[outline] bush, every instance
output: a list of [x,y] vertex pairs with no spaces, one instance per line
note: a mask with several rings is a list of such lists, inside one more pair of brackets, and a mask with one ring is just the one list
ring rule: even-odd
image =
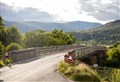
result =
[[1,59],[0,61],[0,67],[6,66],[5,65],[4,63]]
[[76,65],[74,71],[76,71],[72,74],[71,78],[76,81],[89,81],[100,82],[100,78],[96,72],[91,68],[84,64],[79,64],[77,67]]
[[63,74],[67,74],[66,70],[70,67],[71,67],[70,64],[66,63],[63,61],[61,61],[59,65],[58,70]]
[[7,57],[5,60],[5,64],[9,64],[14,62],[13,61],[10,57],[9,60]]
[[12,43],[10,44],[6,47],[6,51],[18,50],[22,48],[19,44],[16,43]]
[[10,57],[9,59],[7,58],[6,58],[4,63],[1,59],[0,62],[0,67],[2,67],[8,64],[13,63],[13,61]]
[[75,81],[90,81],[97,82],[101,82],[100,78],[96,72],[91,68],[84,64],[80,64],[76,66],[72,64],[67,63],[62,61],[62,63],[61,61],[58,67],[59,72],[63,74],[64,75],[68,76],[70,78]]

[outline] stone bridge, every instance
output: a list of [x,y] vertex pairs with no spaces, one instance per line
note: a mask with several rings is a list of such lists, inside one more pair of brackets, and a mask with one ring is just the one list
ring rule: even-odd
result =
[[31,58],[39,56],[51,55],[55,53],[64,52],[68,51],[72,49],[78,49],[76,48],[86,47],[82,45],[62,45],[60,46],[56,46],[42,47],[28,48],[29,49],[17,50],[8,52],[9,57],[13,59],[14,63],[15,62],[22,60]]
[[[97,64],[99,66],[104,66],[104,64],[106,61],[106,54],[105,56],[107,48],[102,46],[88,46],[86,47],[75,49],[74,54],[73,52],[74,56],[74,58],[76,58],[76,59],[88,64],[91,65]],[[77,57],[75,57],[76,56],[77,54]]]
[[100,66],[103,65],[104,62],[103,61],[105,60],[105,56],[106,48],[102,46],[91,46],[75,45],[63,45],[59,46],[55,46],[43,47],[29,48],[24,50],[20,50],[8,52],[8,53],[10,57],[11,58],[12,58],[14,62],[16,62],[22,60],[31,58],[39,56],[48,55],[50,55],[56,53],[68,51],[67,52],[70,50],[75,50],[75,54],[79,55],[78,56],[77,58],[82,61],[91,65],[95,64],[99,64]]

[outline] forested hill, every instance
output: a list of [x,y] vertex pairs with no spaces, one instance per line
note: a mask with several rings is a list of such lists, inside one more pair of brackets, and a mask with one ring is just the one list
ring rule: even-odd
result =
[[120,20],[115,20],[117,21],[113,21],[106,24],[97,28],[86,30],[74,33],[74,36],[76,40],[80,40],[84,42],[89,42],[93,41],[100,44],[112,44],[118,41],[120,41]]
[[22,32],[28,32],[34,30],[40,29],[48,31],[54,30],[52,29],[56,28],[61,30],[62,29],[67,32],[71,32],[75,31],[79,32],[78,31],[92,28],[98,27],[102,25],[103,24],[97,23],[88,22],[78,21],[69,22],[61,23],[51,23],[53,22],[49,23],[41,22],[30,21],[16,22],[8,21],[4,21],[6,22],[6,26],[8,27],[12,27],[10,26],[14,25]]

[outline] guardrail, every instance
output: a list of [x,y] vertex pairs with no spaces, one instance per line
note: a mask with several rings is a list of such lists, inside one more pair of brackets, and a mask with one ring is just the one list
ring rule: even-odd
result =
[[8,52],[10,58],[12,58],[14,62],[21,60],[30,58],[39,56],[44,55],[46,55],[60,52],[68,51],[72,49],[76,49],[81,47],[82,48],[87,46],[79,45],[62,45],[60,46],[56,46],[42,47],[29,48],[24,50],[19,50]]

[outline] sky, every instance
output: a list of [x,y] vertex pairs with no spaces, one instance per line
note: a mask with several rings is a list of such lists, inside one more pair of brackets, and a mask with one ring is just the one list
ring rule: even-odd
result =
[[120,19],[120,0],[0,0],[0,14],[3,18],[4,20],[11,21],[31,21],[48,22],[62,22],[79,21],[96,22],[103,23],[101,24],[107,23],[107,22],[116,20]]

